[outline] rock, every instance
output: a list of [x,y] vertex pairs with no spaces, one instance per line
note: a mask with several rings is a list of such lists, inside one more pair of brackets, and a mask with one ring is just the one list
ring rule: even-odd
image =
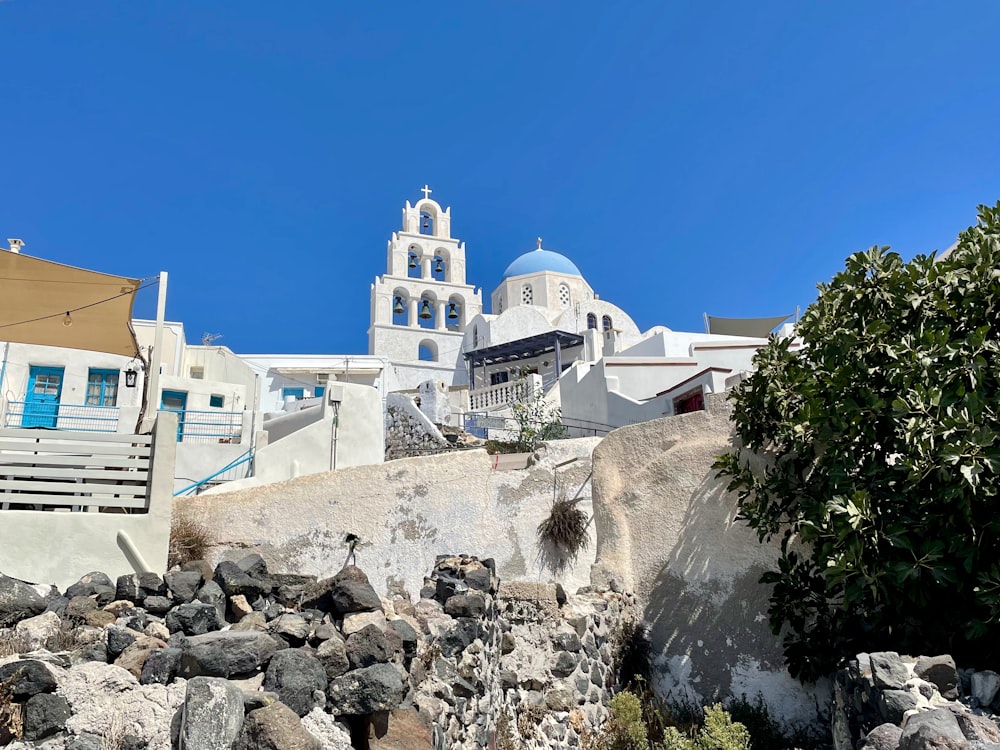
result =
[[996,722],[985,717],[962,710],[957,706],[952,706],[952,710],[964,736],[970,741],[989,743],[1000,743],[1000,726]]
[[114,663],[132,673],[137,679],[141,677],[145,661],[151,652],[166,648],[167,644],[163,641],[143,635],[139,635],[134,642],[126,648]]
[[902,689],[905,683],[909,678],[909,671],[897,652],[874,652],[869,655],[870,659],[873,677],[876,686],[885,689]]
[[180,728],[179,750],[230,750],[240,731],[244,716],[242,692],[226,680],[207,677],[195,677],[187,683]]
[[195,597],[197,601],[213,605],[216,608],[220,622],[225,621],[226,605],[226,595],[216,582],[209,580],[198,591]]
[[486,609],[486,599],[480,594],[457,594],[448,598],[445,603],[444,608],[445,613],[453,617],[482,617]]
[[899,750],[966,750],[968,744],[954,715],[945,708],[909,715],[903,723]]
[[392,710],[387,723],[373,723],[374,734],[369,739],[369,749],[374,750],[433,750],[434,746],[431,729],[415,710]]
[[92,598],[84,596],[77,596],[69,599],[64,609],[63,616],[76,621],[82,621],[86,614],[97,609],[97,602]]
[[552,639],[554,649],[576,653],[582,649],[582,644],[575,630],[570,629],[568,630],[561,630],[554,635]]
[[59,615],[51,611],[46,611],[39,615],[21,620],[14,627],[14,632],[25,644],[30,652],[44,648],[49,642],[60,634],[63,626]]
[[381,610],[381,601],[361,570],[353,566],[347,566],[334,576],[306,587],[302,602],[302,608],[315,608],[342,615],[354,612]]
[[302,616],[294,614],[283,614],[271,623],[271,631],[284,637],[292,643],[298,645],[304,643],[309,633],[310,629],[308,622]]
[[277,650],[278,644],[274,639],[265,633],[254,631],[240,631],[231,630],[197,635],[186,639],[182,647],[181,664],[178,675],[185,678],[201,675],[224,677],[244,675],[266,666]]
[[139,677],[140,684],[168,684],[179,673],[182,650],[175,648],[161,648],[148,652]]
[[75,583],[66,589],[65,594],[70,599],[79,596],[94,597],[98,606],[103,606],[109,603],[115,598],[125,598],[123,597],[115,597],[116,586],[107,575],[101,572],[91,572],[82,577]]
[[985,707],[990,705],[1000,690],[1000,674],[990,670],[973,672],[971,679],[971,697],[981,706]]
[[216,568],[212,579],[228,597],[243,595],[249,600],[268,595],[273,585],[269,579],[256,577],[245,571],[236,563],[228,561],[222,561]]
[[158,622],[149,622],[142,632],[145,635],[165,641],[167,641],[170,637],[170,633],[165,624]]
[[555,688],[545,693],[545,701],[546,707],[553,711],[566,712],[575,706],[576,702],[572,693],[568,690],[564,688]]
[[416,631],[409,623],[402,619],[398,619],[388,622],[388,628],[395,632],[399,636],[405,656],[413,658],[416,654],[418,643],[418,635]]
[[8,628],[23,620],[40,614],[46,610],[46,601],[31,584],[0,574],[0,628]]
[[104,628],[116,622],[117,618],[113,613],[102,610],[97,609],[85,612],[82,618],[84,624],[97,628]]
[[253,553],[244,557],[237,561],[237,567],[249,576],[262,580],[269,577],[269,573],[266,563],[262,557],[258,553]]
[[239,630],[267,632],[268,628],[266,617],[262,612],[252,612],[244,617],[237,623],[232,626],[231,630]]
[[217,630],[222,627],[216,606],[199,602],[180,605],[166,614],[165,623],[170,632],[182,632],[186,635],[198,635]]
[[373,625],[384,631],[387,627],[387,621],[384,614],[380,611],[376,610],[372,611],[351,613],[344,616],[341,629],[345,637],[361,630],[368,626]]
[[252,608],[244,595],[240,594],[229,598],[229,609],[232,614],[234,619],[238,621],[253,612]]
[[164,596],[155,595],[146,597],[143,601],[143,607],[151,614],[159,616],[164,615],[174,606],[175,602]]
[[331,680],[344,674],[351,668],[346,652],[346,643],[339,635],[321,643],[316,652],[316,657],[323,666],[327,677]]
[[118,658],[126,648],[135,642],[137,634],[133,631],[120,627],[109,627],[106,632],[106,643],[108,660],[112,662]]
[[194,600],[197,592],[202,583],[202,576],[200,572],[194,571],[177,571],[164,574],[164,581],[168,591],[178,603],[188,603]]
[[60,678],[59,693],[66,698],[73,710],[73,716],[65,723],[69,732],[76,735],[84,734],[107,735],[113,728],[126,726],[139,743],[138,747],[146,747],[150,750],[170,750],[170,720],[184,700],[185,684],[181,679],[169,685],[140,685],[134,676],[120,667],[96,662],[89,662],[70,668]]
[[404,689],[400,674],[393,666],[386,664],[380,664],[352,671],[331,681],[327,690],[330,709],[337,715],[359,715],[390,710],[398,706],[403,699]]
[[580,659],[576,654],[568,651],[562,651],[557,653],[556,657],[551,666],[551,671],[554,676],[560,678],[568,677],[575,671]]
[[370,625],[351,635],[346,640],[345,649],[348,660],[352,669],[357,669],[379,663],[388,662],[392,656],[392,651],[384,634],[375,625]]
[[959,697],[957,668],[954,660],[949,654],[933,657],[920,656],[914,667],[914,675],[935,685],[942,696],[947,700],[954,700]]
[[116,599],[103,607],[104,610],[110,612],[119,618],[123,617],[127,613],[135,611],[136,607],[135,603],[128,600],[118,600]]
[[881,716],[884,722],[899,724],[903,721],[904,712],[917,708],[919,701],[916,695],[906,690],[887,689],[882,691],[879,696],[879,707]]
[[29,659],[22,659],[0,665],[0,683],[6,683],[6,688],[14,699],[21,699],[28,698],[37,694],[51,692],[56,689],[56,679],[49,667],[39,660]]
[[902,731],[896,724],[886,723],[878,726],[868,733],[862,742],[859,746],[859,750],[897,750]]
[[466,649],[477,637],[479,632],[479,622],[471,618],[456,618],[453,624],[439,636],[438,644],[443,656],[452,657]]
[[324,750],[321,742],[304,728],[298,716],[292,709],[280,702],[275,702],[265,707],[252,711],[247,714],[237,740],[233,746],[233,750]]
[[24,739],[31,741],[37,741],[63,730],[72,713],[67,701],[63,696],[49,693],[41,693],[33,696],[26,702],[24,714]]
[[350,739],[350,732],[332,716],[319,708],[315,708],[301,719],[303,727],[315,737],[319,739],[324,750],[353,750]]
[[66,739],[65,750],[105,750],[105,744],[103,738],[99,735],[87,733],[83,733],[75,736],[71,736]]
[[[303,716],[317,705],[316,693],[322,696],[328,681],[324,667],[316,658],[302,651],[291,649],[276,652],[271,659],[266,672],[263,686],[265,690],[276,692],[279,696],[281,701],[299,716]],[[323,707],[322,697],[318,704]]]

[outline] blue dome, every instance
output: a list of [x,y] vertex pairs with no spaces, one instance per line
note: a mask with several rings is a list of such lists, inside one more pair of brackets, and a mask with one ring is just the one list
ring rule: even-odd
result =
[[575,264],[562,254],[540,248],[521,255],[508,266],[503,275],[503,279],[527,274],[531,274],[548,271],[582,277],[581,273]]

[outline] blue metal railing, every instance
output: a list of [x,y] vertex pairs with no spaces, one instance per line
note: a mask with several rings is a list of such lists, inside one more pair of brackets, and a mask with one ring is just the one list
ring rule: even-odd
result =
[[[198,494],[198,490],[213,480],[220,481],[230,481],[250,476],[251,464],[253,458],[252,450],[248,450],[239,457],[222,468],[199,481],[174,493],[174,497],[183,496],[193,494]],[[246,469],[241,472],[234,472],[236,469],[246,464]],[[237,474],[223,477],[223,475],[231,472]],[[242,473],[242,476],[237,475]]]
[[33,427],[72,431],[111,433],[117,432],[119,408],[114,406],[76,405],[57,403],[43,403],[20,401],[9,401],[3,416],[3,427],[8,428]]
[[178,414],[178,442],[193,443],[228,443],[237,444],[241,442],[243,422],[243,412],[207,411],[162,409],[159,411],[169,411]]

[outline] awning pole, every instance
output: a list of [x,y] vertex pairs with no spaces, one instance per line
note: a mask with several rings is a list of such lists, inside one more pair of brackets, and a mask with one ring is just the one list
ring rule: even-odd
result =
[[156,320],[155,324],[153,349],[150,358],[150,366],[147,381],[147,394],[148,412],[144,421],[143,432],[151,429],[160,405],[159,389],[160,371],[162,364],[163,333],[165,314],[168,273],[162,270],[159,274]]

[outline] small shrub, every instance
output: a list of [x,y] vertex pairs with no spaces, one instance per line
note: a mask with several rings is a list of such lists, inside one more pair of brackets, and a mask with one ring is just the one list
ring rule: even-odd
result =
[[515,741],[512,729],[512,723],[509,715],[506,710],[501,710],[498,715],[496,720],[495,735],[495,742],[496,750],[518,750],[518,746]]
[[751,750],[750,735],[746,727],[739,723],[734,721],[719,703],[705,709],[705,722],[695,741],[694,747],[698,750]]
[[623,623],[615,638],[615,644],[617,655],[616,661],[618,665],[617,674],[618,684],[624,689],[636,689],[649,682],[651,675],[651,667],[652,647],[649,640],[646,626],[639,622],[628,620]]
[[521,710],[518,716],[517,723],[518,732],[523,739],[531,739],[536,736],[538,727],[547,712],[542,706],[524,706]]
[[203,525],[189,518],[182,516],[175,516],[172,523],[170,532],[167,568],[193,561],[203,559],[213,541],[210,530]]
[[579,499],[570,499],[564,496],[554,502],[549,514],[538,526],[536,530],[542,564],[557,574],[565,570],[576,558],[578,554],[589,546],[588,528],[590,520],[585,512],[578,507]]
[[0,632],[0,657],[15,656],[30,650],[30,645],[25,637],[18,633],[13,629],[2,629]]
[[599,734],[592,743],[594,750],[649,750],[649,740],[643,717],[643,707],[638,697],[630,692],[624,691],[613,697],[609,704],[610,716]]

